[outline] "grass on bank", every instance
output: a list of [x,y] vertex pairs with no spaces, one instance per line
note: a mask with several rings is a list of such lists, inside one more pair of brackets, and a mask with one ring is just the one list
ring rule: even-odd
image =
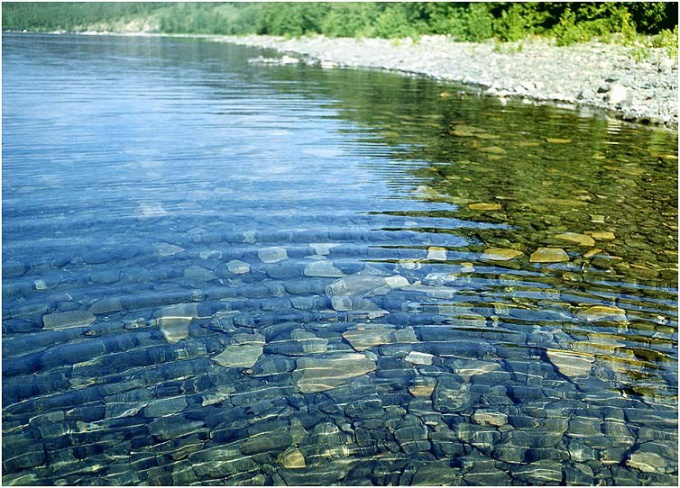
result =
[[241,3],[89,2],[60,2],[46,3],[2,2],[3,29],[76,32],[89,30],[116,31],[135,29],[141,26],[153,32],[166,33],[233,35],[259,34],[292,37],[320,34],[330,37],[418,38],[423,35],[438,34],[451,36],[454,40],[478,42],[492,39],[502,42],[514,42],[537,36],[551,38],[560,46],[596,40],[632,46],[634,55],[642,59],[651,48],[665,48],[671,56],[677,56],[678,36],[677,26],[678,12],[676,2],[543,2],[527,3],[505,2],[478,3],[466,2],[415,2],[393,3],[370,2],[344,3],[317,2],[311,3]]

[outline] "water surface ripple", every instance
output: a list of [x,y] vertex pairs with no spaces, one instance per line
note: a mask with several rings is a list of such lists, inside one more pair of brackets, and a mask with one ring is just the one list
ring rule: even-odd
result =
[[460,87],[378,72],[248,63],[261,50],[189,40],[3,34],[3,484],[82,484],[503,485],[676,485],[677,478],[677,134],[626,125],[552,107],[484,99]]

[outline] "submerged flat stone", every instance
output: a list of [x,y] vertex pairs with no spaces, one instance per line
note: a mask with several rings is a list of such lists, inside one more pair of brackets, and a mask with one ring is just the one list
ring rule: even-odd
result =
[[301,451],[298,448],[292,447],[281,453],[277,458],[277,463],[284,468],[289,469],[301,469],[306,467],[306,461]]
[[447,252],[445,248],[441,247],[429,247],[428,250],[427,259],[437,261],[447,261]]
[[417,376],[414,380],[412,385],[408,389],[409,393],[415,397],[430,397],[434,391],[437,383],[435,378],[431,377],[423,376]]
[[591,231],[587,233],[589,235],[594,239],[598,241],[610,241],[615,240],[616,237],[614,233],[609,231]]
[[297,359],[297,366],[293,374],[298,390],[303,393],[314,393],[333,389],[346,383],[349,379],[362,376],[377,369],[376,363],[360,353],[350,353],[324,357],[305,357]]
[[284,247],[270,247],[268,248],[263,248],[258,250],[258,256],[261,261],[266,264],[275,263],[284,260],[288,258],[286,250]]
[[316,261],[309,264],[305,267],[304,272],[304,276],[315,277],[340,277],[344,276],[344,273],[333,265],[331,261],[327,261]]
[[314,250],[316,255],[320,256],[324,256],[329,255],[332,249],[336,247],[340,246],[340,244],[334,243],[310,243],[309,246]]
[[193,319],[198,317],[197,307],[197,303],[190,302],[177,304],[162,308],[156,312],[156,322],[167,342],[173,344],[189,336],[189,325]]
[[498,203],[473,203],[468,205],[469,210],[490,211],[496,211],[502,209],[502,205]]
[[535,263],[550,263],[565,262],[570,260],[567,254],[563,249],[559,248],[550,248],[544,247],[536,250],[530,257],[530,262]]
[[218,355],[211,358],[214,362],[224,367],[231,368],[249,368],[253,366],[263,353],[263,343],[245,343],[243,344],[234,344],[226,347],[224,351]]
[[482,253],[481,258],[482,260],[486,260],[505,261],[513,259],[523,255],[523,252],[517,250],[504,248],[488,248]]
[[86,326],[90,325],[96,321],[96,316],[89,311],[79,310],[73,311],[59,312],[43,315],[43,321],[44,329],[55,330]]
[[546,352],[547,357],[560,373],[569,378],[579,378],[589,376],[591,371],[594,360],[593,356],[588,354],[570,351],[548,349]]
[[404,359],[407,362],[418,365],[432,365],[434,356],[431,354],[418,352],[416,351],[410,351]]
[[250,266],[248,263],[238,260],[232,260],[227,263],[227,267],[228,271],[234,274],[240,275],[241,274],[246,274],[250,272]]
[[593,306],[585,310],[578,313],[578,317],[586,319],[589,322],[601,321],[628,322],[624,309],[612,306],[597,306]]
[[588,235],[570,232],[554,235],[555,239],[556,239],[584,246],[595,246],[595,240]]
[[185,251],[185,249],[179,246],[162,242],[164,243],[157,243],[153,245],[154,250],[154,254],[161,257],[171,256]]
[[418,342],[414,329],[410,327],[403,329],[396,329],[395,327],[384,324],[360,324],[344,332],[342,336],[352,347],[356,352],[361,352],[372,347],[385,344],[400,343],[413,343]]

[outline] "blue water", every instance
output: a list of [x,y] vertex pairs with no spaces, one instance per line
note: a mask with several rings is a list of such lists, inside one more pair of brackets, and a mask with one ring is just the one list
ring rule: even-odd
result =
[[[677,133],[623,125],[554,108],[485,99],[465,88],[378,72],[248,63],[264,52],[250,48],[181,39],[3,34],[3,482],[7,484],[452,484],[677,484]],[[568,261],[534,262],[533,254],[540,247],[563,250]],[[497,248],[518,252],[507,260],[488,256]],[[587,236],[592,242],[577,245],[560,234]]]

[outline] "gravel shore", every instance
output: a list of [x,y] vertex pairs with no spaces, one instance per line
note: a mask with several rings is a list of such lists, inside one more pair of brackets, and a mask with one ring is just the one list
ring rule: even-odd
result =
[[273,49],[290,54],[304,55],[308,60],[321,63],[325,67],[340,66],[376,68],[427,76],[440,80],[465,83],[476,86],[491,96],[516,96],[577,106],[597,107],[606,111],[617,118],[633,122],[658,125],[677,130],[678,118],[678,59],[671,58],[662,49],[648,49],[642,61],[636,60],[633,48],[599,43],[590,43],[558,48],[544,40],[503,44],[454,42],[445,36],[424,36],[417,42],[407,39],[396,41],[381,39],[326,38],[322,36],[294,39],[265,36],[223,37],[214,39],[219,41]]

